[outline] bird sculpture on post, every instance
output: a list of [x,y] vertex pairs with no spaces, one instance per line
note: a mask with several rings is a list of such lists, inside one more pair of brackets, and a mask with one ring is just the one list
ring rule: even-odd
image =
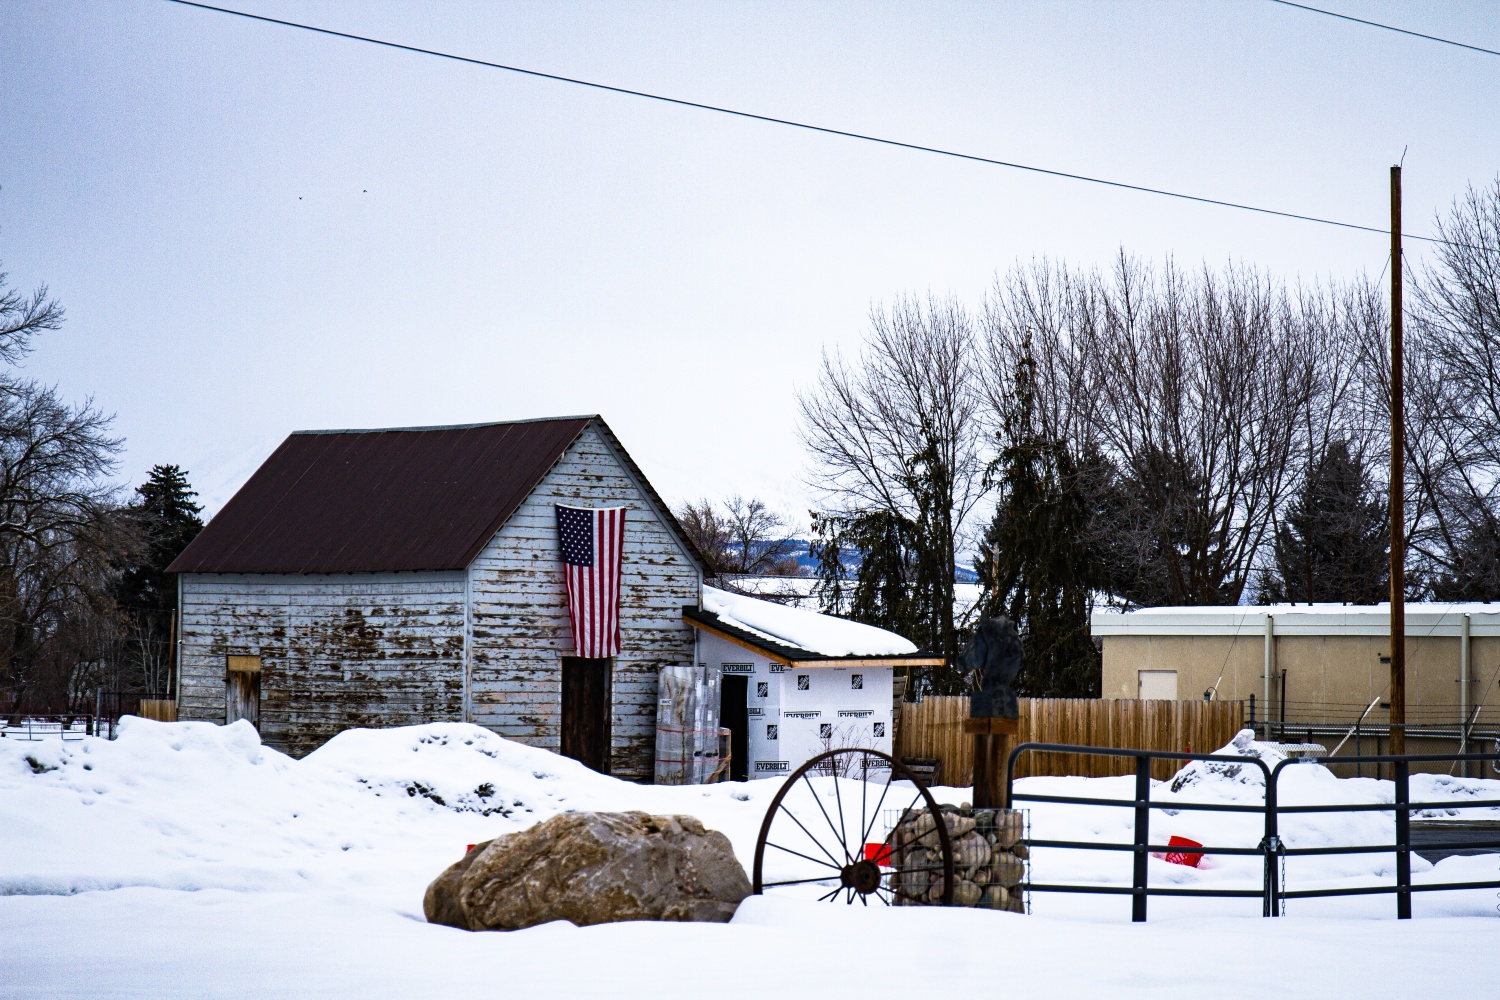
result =
[[981,808],[1008,808],[1005,774],[1007,758],[1019,729],[1019,710],[1017,698],[1012,686],[1023,665],[1023,649],[1017,629],[1008,617],[999,615],[982,621],[960,655],[958,665],[973,689],[970,699],[970,716],[964,728],[974,738],[974,806]]

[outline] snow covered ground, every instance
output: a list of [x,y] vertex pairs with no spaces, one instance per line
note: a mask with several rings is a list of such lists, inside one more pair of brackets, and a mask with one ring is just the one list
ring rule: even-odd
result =
[[[472,934],[424,923],[420,900],[426,884],[472,844],[567,809],[637,809],[694,814],[729,836],[747,867],[775,781],[690,787],[643,787],[600,776],[567,759],[457,724],[347,732],[299,762],[261,746],[252,727],[128,720],[116,740],[0,742],[0,997],[244,997],[755,996],[877,997],[1015,989],[1047,997],[1214,997],[1253,991],[1281,997],[1494,997],[1500,994],[1500,896],[1493,890],[1415,895],[1416,920],[1397,922],[1391,895],[1290,902],[1286,919],[1261,920],[1259,900],[1150,899],[1151,922],[1132,926],[1125,897],[1036,894],[1031,917],[985,911],[831,906],[788,896],[749,899],[728,926],[642,923],[583,928],[554,924],[521,932]],[[1032,836],[1130,840],[1130,809],[1039,804],[1032,808]],[[1391,842],[1390,816],[1358,813],[1283,819],[1283,834],[1292,845]],[[1153,814],[1153,842],[1176,833],[1204,843],[1253,846],[1260,839],[1259,817],[1183,812]],[[1280,786],[1286,801],[1391,801],[1390,783],[1341,779],[1312,763],[1295,767]],[[1040,849],[1033,855],[1036,881],[1129,881],[1128,854]],[[1158,785],[1159,801],[1260,800],[1259,769],[1228,774],[1192,764],[1181,782]],[[1390,883],[1392,856],[1297,859],[1287,867],[1291,885]],[[1152,882],[1259,887],[1259,860],[1218,858],[1201,870],[1152,860]],[[1500,878],[1500,855],[1413,862],[1417,882]],[[1128,796],[1133,779],[1034,778],[1021,783],[1028,792]],[[1500,782],[1416,777],[1413,799],[1500,798]],[[967,789],[939,789],[940,797],[958,802]]]

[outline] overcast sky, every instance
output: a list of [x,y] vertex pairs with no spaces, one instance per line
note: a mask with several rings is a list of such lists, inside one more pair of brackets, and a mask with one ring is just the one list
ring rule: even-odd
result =
[[[1380,272],[1388,246],[1382,237],[1085,185],[721,116],[301,32],[150,0],[8,0],[0,6],[0,256],[19,287],[47,282],[69,312],[65,329],[42,340],[27,369],[77,400],[91,395],[127,441],[119,480],[135,485],[153,463],[180,463],[215,509],[292,429],[409,426],[601,412],[667,498],[758,494],[798,516],[810,505],[794,404],[825,348],[857,349],[871,304],[929,290],[975,303],[998,271],[1037,255],[1103,265],[1119,250],[1193,263],[1243,260],[1306,281]],[[222,0],[227,6],[536,69],[1015,161],[1380,226],[1388,220],[1388,167],[1405,153],[1407,231],[1420,232],[1466,186],[1500,173],[1500,59],[1252,0],[1142,3],[806,4],[468,4]],[[1500,9],[1491,1],[1419,4],[1326,0],[1336,10],[1500,49]]]

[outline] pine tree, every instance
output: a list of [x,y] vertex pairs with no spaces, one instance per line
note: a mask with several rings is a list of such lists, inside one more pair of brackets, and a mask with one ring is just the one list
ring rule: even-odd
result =
[[[891,631],[908,638],[924,650],[957,649],[957,636],[952,624],[952,580],[945,581],[948,567],[925,537],[922,522],[878,509],[842,514],[815,511],[812,518],[815,540],[810,548],[817,559],[818,593],[822,611]],[[913,668],[910,690],[933,694],[963,694],[967,685],[955,667],[956,652],[945,655],[946,665],[936,668]]]
[[1016,682],[1017,692],[1036,697],[1098,697],[1102,667],[1089,630],[1097,562],[1089,543],[1090,505],[1084,494],[1079,469],[1062,442],[1049,439],[1038,429],[1036,415],[1035,365],[1028,341],[1018,363],[1011,406],[1002,433],[1005,444],[995,464],[1000,494],[995,515],[984,537],[975,566],[983,586],[982,611],[987,616],[1004,613],[1016,624],[1025,650],[1022,671]]
[[127,624],[128,654],[140,669],[143,688],[150,693],[164,693],[171,654],[172,618],[177,609],[176,579],[165,570],[202,529],[201,506],[192,501],[198,495],[191,488],[184,472],[177,465],[156,465],[145,483],[136,489],[137,499],[126,512],[136,527],[141,541],[135,559],[121,570],[115,589],[115,598]]
[[1274,547],[1275,567],[1263,587],[1262,602],[1334,602],[1350,604],[1373,604],[1389,599],[1388,521],[1386,510],[1360,461],[1342,441],[1331,444],[1309,473],[1306,483],[1277,533]]
[[1500,601],[1500,527],[1494,516],[1481,518],[1480,522],[1467,531],[1457,544],[1445,571],[1438,573],[1433,583],[1433,599],[1443,602],[1485,602]]

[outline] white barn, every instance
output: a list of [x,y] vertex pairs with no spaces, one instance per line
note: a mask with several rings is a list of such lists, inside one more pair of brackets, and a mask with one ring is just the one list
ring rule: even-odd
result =
[[[707,564],[602,418],[585,416],[453,427],[297,432],[283,443],[169,568],[178,575],[181,639],[177,692],[179,718],[226,722],[245,717],[258,726],[266,743],[301,756],[345,728],[469,720],[515,740],[567,754],[620,778],[652,780],[658,674],[664,667],[693,664],[697,631],[682,618],[683,605],[697,606]],[[553,505],[627,508],[621,603],[622,652],[607,661],[574,656]]]

